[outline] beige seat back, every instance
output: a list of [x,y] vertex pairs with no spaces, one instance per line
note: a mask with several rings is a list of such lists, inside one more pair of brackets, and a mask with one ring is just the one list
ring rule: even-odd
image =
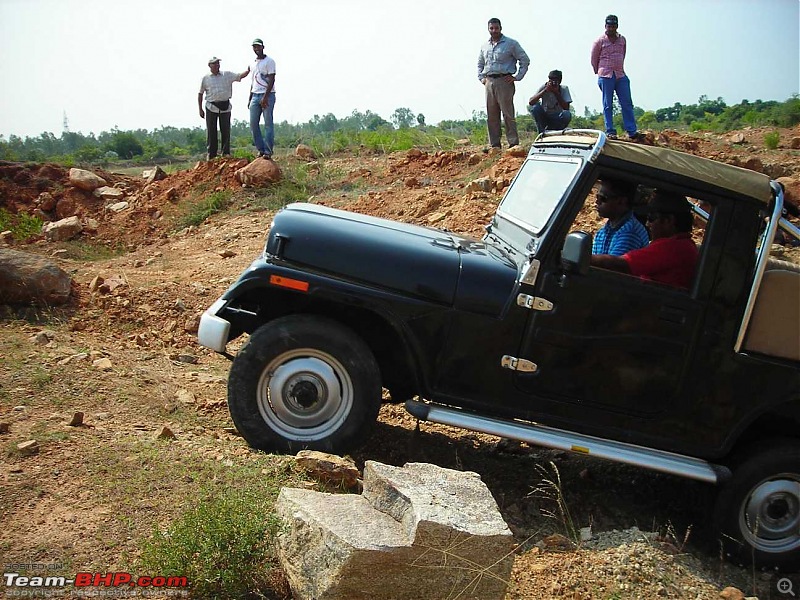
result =
[[764,273],[745,340],[744,345],[745,350],[796,361],[800,361],[800,270],[786,268],[779,264],[771,263]]

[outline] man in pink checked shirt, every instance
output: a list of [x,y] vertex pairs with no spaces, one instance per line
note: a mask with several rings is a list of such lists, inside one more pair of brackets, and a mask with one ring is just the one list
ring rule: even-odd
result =
[[613,96],[616,91],[622,112],[623,125],[630,139],[635,141],[644,137],[638,132],[633,110],[633,105],[630,89],[630,82],[623,69],[626,52],[626,38],[617,32],[618,18],[614,15],[608,15],[605,20],[605,33],[594,42],[591,53],[591,63],[595,73],[598,77],[598,85],[602,91],[604,120],[607,135],[616,138],[617,132],[613,123]]

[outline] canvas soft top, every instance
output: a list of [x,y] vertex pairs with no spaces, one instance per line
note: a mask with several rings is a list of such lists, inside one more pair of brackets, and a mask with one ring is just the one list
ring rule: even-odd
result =
[[[770,179],[767,175],[667,148],[657,147],[622,141],[606,139],[605,143],[600,150],[601,155],[681,175],[769,203],[772,198]],[[550,145],[576,145],[585,147],[594,145],[597,140],[583,134],[541,136],[534,143],[534,147],[539,148]]]

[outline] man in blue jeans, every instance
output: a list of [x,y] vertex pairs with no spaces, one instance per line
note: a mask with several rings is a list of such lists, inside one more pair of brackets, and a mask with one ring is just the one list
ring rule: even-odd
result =
[[[275,61],[263,53],[264,45],[260,38],[255,38],[252,43],[253,50],[256,55],[249,102],[250,118],[250,126],[256,148],[260,157],[271,159],[274,146],[274,132],[273,113],[275,102]],[[261,133],[260,122],[263,115],[264,122],[264,134]]]
[[569,109],[572,99],[568,87],[561,84],[563,73],[559,70],[552,70],[548,75],[548,81],[537,90],[536,94],[529,99],[529,112],[536,122],[539,133],[543,133],[546,129],[555,130],[562,130],[567,127],[571,119],[572,115]]
[[614,15],[607,15],[605,22],[605,33],[594,42],[591,53],[591,63],[595,73],[598,77],[598,85],[601,89],[603,102],[603,111],[606,133],[611,137],[616,137],[617,133],[613,123],[613,96],[616,92],[621,108],[623,124],[630,140],[638,141],[644,136],[638,132],[633,110],[633,105],[630,89],[630,82],[623,69],[626,52],[626,38],[617,32],[618,18]]

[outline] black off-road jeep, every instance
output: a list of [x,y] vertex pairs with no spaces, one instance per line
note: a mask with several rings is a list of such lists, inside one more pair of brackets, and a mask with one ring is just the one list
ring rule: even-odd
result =
[[[628,463],[720,485],[715,517],[726,551],[736,559],[790,570],[800,566],[800,267],[768,256],[778,227],[800,237],[800,232],[782,217],[783,190],[767,176],[671,150],[606,139],[602,132],[575,130],[538,137],[481,240],[309,204],[292,204],[275,216],[264,251],[200,320],[199,343],[225,355],[228,342],[246,332],[250,337],[233,359],[228,388],[230,413],[238,429],[254,448],[291,453],[304,447],[342,453],[364,439],[377,416],[383,387],[417,418]],[[697,209],[700,259],[689,291],[590,266],[592,234],[579,230],[580,211],[593,211],[592,188],[603,177],[633,181],[643,190],[655,188],[680,193],[712,209]]]

